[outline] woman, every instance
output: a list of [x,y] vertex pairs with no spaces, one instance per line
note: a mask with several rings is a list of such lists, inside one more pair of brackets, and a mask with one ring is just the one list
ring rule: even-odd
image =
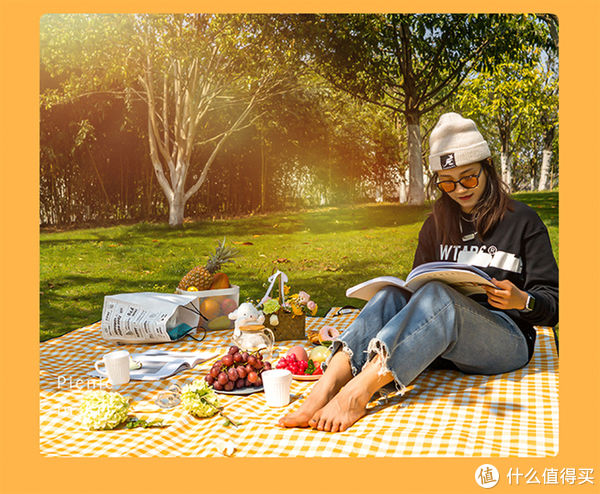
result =
[[436,186],[442,193],[421,230],[413,267],[432,261],[453,261],[475,265],[492,276],[496,288],[486,288],[487,295],[467,297],[441,282],[429,282],[410,296],[394,286],[380,290],[366,305],[357,318],[332,346],[332,353],[323,375],[299,409],[281,418],[279,424],[284,427],[309,427],[332,432],[343,431],[365,415],[367,404],[375,392],[387,385],[401,391],[427,367],[442,364],[466,373],[495,374],[512,371],[526,365],[532,357],[535,340],[534,325],[554,326],[558,319],[558,271],[545,225],[534,211],[526,205],[510,199],[491,162],[489,148],[473,121],[453,112],[441,116],[430,137],[430,169],[435,173],[429,187]]

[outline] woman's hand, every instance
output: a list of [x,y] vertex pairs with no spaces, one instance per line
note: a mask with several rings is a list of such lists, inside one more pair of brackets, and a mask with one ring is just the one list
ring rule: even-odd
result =
[[492,281],[498,288],[494,288],[487,286],[483,286],[487,294],[489,304],[494,307],[505,310],[511,309],[524,310],[527,300],[528,294],[518,288],[509,280],[498,280],[492,277]]

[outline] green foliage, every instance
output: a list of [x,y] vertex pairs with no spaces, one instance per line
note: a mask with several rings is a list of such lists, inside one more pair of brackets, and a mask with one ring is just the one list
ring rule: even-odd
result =
[[[394,176],[399,167],[399,145],[397,133],[389,111],[373,106],[352,98],[346,93],[326,87],[321,80],[306,76],[299,79],[295,90],[275,98],[265,107],[266,113],[260,123],[268,157],[270,202],[267,209],[276,209],[278,205],[285,205],[290,196],[290,187],[299,195],[300,205],[308,206],[362,201],[369,197],[373,198],[372,185],[379,184],[383,187],[393,185]],[[387,197],[394,197],[394,191],[388,190]]]
[[345,90],[358,97],[370,100],[400,112],[420,114],[426,113],[443,102],[472,70],[488,70],[507,56],[520,57],[525,43],[543,44],[547,38],[531,16],[522,15],[408,14],[329,14],[325,15],[276,16],[271,20],[279,26],[278,36],[294,40],[299,59],[312,66],[336,87]]
[[303,15],[273,16],[272,20],[279,37],[294,41],[298,60],[320,74],[335,88],[346,91],[354,97],[382,106],[403,115],[407,123],[408,161],[411,174],[409,203],[421,204],[423,197],[421,143],[417,131],[421,117],[443,105],[473,70],[488,71],[506,57],[525,59],[524,46],[547,44],[547,34],[533,16],[506,14],[467,15],[462,14],[328,14],[324,15]]
[[204,183],[209,169],[226,140],[249,124],[255,106],[272,92],[284,89],[284,78],[277,73],[285,68],[283,61],[262,50],[261,35],[252,29],[246,15],[175,14],[170,15],[138,14],[134,15],[44,15],[41,24],[41,64],[59,84],[42,90],[42,107],[48,109],[61,102],[70,102],[94,93],[107,92],[123,99],[129,109],[136,100],[146,105],[149,152],[150,161],[169,207],[171,226],[183,223],[183,207]]
[[[558,86],[557,75],[551,71],[549,67],[544,67],[538,58],[540,50],[530,50],[530,63],[523,64],[505,60],[494,66],[490,72],[477,73],[465,81],[459,90],[455,100],[457,108],[463,115],[474,119],[494,144],[496,150],[508,156],[514,156],[516,162],[513,166],[515,189],[528,188],[531,177],[539,176],[539,170],[541,163],[541,153],[547,133],[557,125],[558,115]],[[558,140],[558,136],[554,133],[550,139]]]
[[[508,59],[519,73],[530,57],[528,46],[542,46],[550,54],[549,27],[558,27],[551,16],[426,14],[280,15],[147,14],[143,15],[49,14],[40,19],[41,81],[40,218],[43,225],[98,224],[145,220],[166,220],[176,191],[186,199],[185,217],[219,217],[273,210],[396,199],[400,178],[409,165],[409,148],[418,167],[427,156],[427,137],[440,112],[447,109],[463,79],[478,69],[482,74]],[[516,144],[524,178],[536,162],[533,139]],[[409,123],[421,122],[422,152],[417,157],[404,132]],[[540,97],[536,109],[545,119],[545,129],[556,128],[550,98]],[[256,96],[251,111],[238,122],[252,97]]]

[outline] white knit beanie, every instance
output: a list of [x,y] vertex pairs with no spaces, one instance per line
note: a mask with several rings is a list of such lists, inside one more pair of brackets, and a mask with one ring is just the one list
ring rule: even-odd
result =
[[442,115],[430,135],[430,153],[429,160],[430,170],[434,172],[469,164],[483,160],[491,156],[488,145],[472,120],[464,118],[457,113],[451,112]]

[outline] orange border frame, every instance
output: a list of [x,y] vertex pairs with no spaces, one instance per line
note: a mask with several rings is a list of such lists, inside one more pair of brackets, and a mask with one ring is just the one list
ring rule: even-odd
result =
[[[167,4],[155,0],[120,2],[109,0],[101,3],[88,0],[1,0],[0,25],[2,71],[0,78],[1,123],[0,210],[1,226],[0,327],[2,331],[0,430],[1,466],[0,485],[2,492],[86,493],[101,492],[238,492],[249,489],[265,492],[345,492],[412,492],[482,492],[474,480],[475,469],[483,463],[493,463],[503,475],[494,492],[560,488],[542,485],[508,486],[505,475],[509,468],[535,469],[540,473],[547,467],[594,468],[594,486],[564,486],[574,492],[599,490],[600,472],[598,331],[599,271],[598,254],[600,250],[596,192],[583,184],[598,184],[598,168],[594,149],[599,140],[598,63],[600,59],[599,4],[595,0],[563,2],[556,0],[532,1],[526,0],[454,1],[449,5],[454,12],[492,11],[497,12],[553,12],[560,16],[560,155],[562,166],[560,198],[561,307],[560,440],[558,457],[494,459],[480,458],[286,459],[64,459],[44,458],[39,454],[38,413],[38,289],[39,283],[38,186],[38,40],[39,16],[51,12],[120,12],[126,7],[128,11],[215,11],[215,5],[184,0],[175,0]],[[416,4],[375,1],[365,5],[355,2],[295,2],[287,7],[291,12],[332,11],[448,11],[449,3],[438,0],[424,0]],[[254,1],[250,10],[257,12],[281,12],[281,2]],[[219,12],[248,11],[249,4],[233,0],[218,3]]]

